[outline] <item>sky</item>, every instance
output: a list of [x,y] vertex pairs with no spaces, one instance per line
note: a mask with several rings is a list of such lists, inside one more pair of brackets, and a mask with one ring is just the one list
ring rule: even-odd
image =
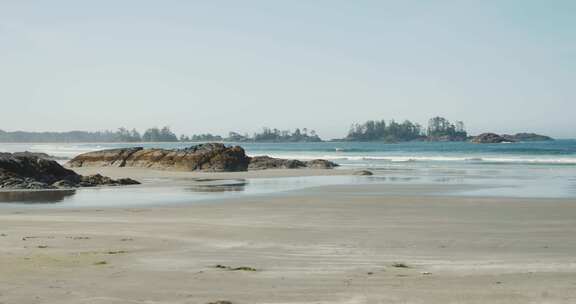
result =
[[265,126],[280,129],[306,128],[315,130],[324,138],[343,137],[352,123],[373,119],[407,119],[425,124],[430,117],[440,115],[452,120],[463,120],[471,133],[490,131],[500,133],[537,132],[559,137],[576,138],[576,1],[487,0],[479,1],[376,1],[302,0],[280,1],[198,1],[156,0],[43,1],[0,0],[0,129],[33,131],[98,130],[122,127],[144,129],[148,127],[169,125],[177,134],[212,133],[225,135],[231,130],[251,133]]

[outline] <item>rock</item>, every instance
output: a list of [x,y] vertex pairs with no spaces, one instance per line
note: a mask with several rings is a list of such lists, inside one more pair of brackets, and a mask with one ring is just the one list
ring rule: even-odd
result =
[[122,178],[115,180],[115,182],[118,185],[136,185],[141,184],[141,183],[133,179],[129,178]]
[[554,139],[550,137],[543,135],[532,133],[519,133],[512,135],[503,134],[505,135],[499,135],[492,133],[485,133],[480,135],[473,138],[471,142],[476,143],[491,143],[514,142],[520,142],[543,141],[553,141]]
[[26,178],[7,176],[0,171],[0,189],[4,188],[7,189],[27,189],[31,190],[52,188],[49,184],[41,182],[35,180],[30,178]]
[[77,167],[124,167],[127,159],[136,152],[143,150],[143,147],[136,147],[134,148],[130,148],[112,149],[86,153],[80,155],[74,158],[67,163],[68,166],[72,168]]
[[207,143],[184,149],[153,149],[133,148],[106,150],[86,153],[78,156],[67,163],[71,167],[98,167],[105,166],[149,168],[166,170],[189,171],[230,172],[239,171],[271,169],[292,169],[303,168],[330,169],[336,167],[335,163],[324,160],[318,160],[306,161],[281,159],[264,156],[251,157],[246,156],[244,149],[238,146],[228,147],[220,143]]
[[474,137],[471,141],[472,143],[483,144],[501,143],[506,142],[515,142],[515,141],[509,138],[508,139],[504,137],[494,133],[484,133]]
[[0,153],[0,174],[6,177],[7,176],[24,179],[29,178],[41,183],[50,184],[62,180],[79,181],[80,176],[74,172],[63,167],[55,161],[32,155],[15,154],[7,153]]
[[250,170],[278,169],[296,169],[300,168],[321,169],[331,169],[338,166],[338,165],[332,162],[325,160],[320,159],[309,161],[305,161],[285,159],[274,158],[267,156],[257,156],[250,159],[250,164],[248,168]]
[[510,135],[501,135],[508,140],[515,142],[522,142],[543,141],[553,141],[554,139],[548,136],[532,133],[516,133],[518,134]]
[[250,163],[248,169],[251,170],[276,169],[291,169],[302,168],[306,167],[306,163],[298,160],[290,160],[284,159],[274,158],[267,156],[258,156],[250,158]]
[[77,184],[73,182],[66,180],[61,180],[52,184],[52,186],[56,188],[63,189],[73,188],[77,187]]
[[126,178],[115,180],[108,177],[103,176],[99,174],[84,176],[81,179],[80,184],[84,187],[91,187],[103,185],[111,186],[124,185],[131,185],[140,184],[140,183],[130,178]]
[[65,168],[53,160],[47,159],[40,155],[34,155],[30,153],[0,153],[0,188],[9,189],[42,189],[71,188],[87,186],[108,185],[121,185],[139,183],[130,179],[125,179],[115,180],[101,176],[96,177],[92,176],[86,177],[79,175],[73,171]]
[[370,176],[374,175],[373,172],[366,170],[361,170],[360,171],[356,171],[352,174],[354,175],[363,176]]
[[59,157],[40,152],[32,152],[26,151],[24,152],[16,152],[12,154],[15,156],[34,156],[40,158],[51,160],[64,160],[68,158],[63,157]]
[[221,172],[246,171],[248,167],[249,159],[246,155],[244,149],[238,146],[228,147],[220,143],[209,143],[199,145],[184,149],[176,149],[172,150],[164,149],[144,149],[140,147],[133,148],[106,150],[86,153],[73,158],[68,164],[71,167],[100,167],[104,166],[127,167],[134,167],[171,170],[188,171],[204,171]]
[[339,165],[333,162],[321,159],[315,159],[317,160],[313,160],[305,162],[305,164],[307,168],[316,169],[332,169],[338,166]]

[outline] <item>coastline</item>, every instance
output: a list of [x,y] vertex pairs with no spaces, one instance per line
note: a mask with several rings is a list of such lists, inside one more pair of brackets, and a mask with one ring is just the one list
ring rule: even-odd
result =
[[[575,218],[574,198],[525,198],[500,195],[505,188],[520,194],[542,181],[527,179],[523,172],[536,172],[540,169],[469,169],[439,166],[428,168],[373,168],[375,176],[353,176],[359,168],[317,169],[274,169],[239,172],[188,172],[137,168],[93,167],[72,168],[81,175],[101,174],[115,178],[129,177],[141,181],[143,185],[75,190],[48,203],[23,205],[10,204],[9,208],[0,208],[0,222],[5,224],[0,230],[0,303],[209,303],[217,301],[236,303],[523,303],[569,303],[576,298]],[[511,179],[525,186],[516,189],[505,182]]]

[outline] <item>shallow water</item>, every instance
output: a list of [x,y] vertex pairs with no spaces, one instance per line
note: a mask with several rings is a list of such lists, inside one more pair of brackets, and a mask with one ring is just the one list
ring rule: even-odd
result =
[[313,177],[259,178],[254,179],[208,180],[190,179],[190,181],[179,181],[177,186],[154,186],[140,185],[134,186],[86,188],[74,190],[18,191],[0,192],[0,206],[33,205],[46,204],[52,207],[125,207],[148,206],[160,206],[195,203],[203,201],[245,197],[257,195],[277,193],[317,186],[360,184],[378,182],[365,177],[351,176],[319,176]]
[[[242,144],[250,155],[269,155],[277,157],[306,159],[321,158],[331,159],[345,168],[368,168],[377,174],[371,177],[351,176],[263,178],[240,180],[209,180],[191,179],[188,184],[168,187],[148,187],[144,186],[84,189],[67,191],[15,192],[0,192],[0,206],[12,206],[16,204],[36,205],[43,204],[55,207],[71,207],[142,206],[184,204],[213,200],[283,192],[318,186],[368,184],[446,185],[469,186],[475,190],[454,191],[446,195],[557,198],[576,198],[576,140],[564,140],[555,142],[482,145],[463,143],[414,143],[392,144],[370,143],[304,143],[282,144]],[[83,152],[112,148],[144,145],[140,144],[0,144],[0,151],[27,151],[42,152],[62,157],[72,157]],[[148,143],[146,147],[180,148],[191,145],[184,143]]]
[[[574,198],[576,203],[576,179],[569,168],[554,169],[542,168],[518,168],[514,170],[497,168],[451,168],[443,166],[432,166],[427,168],[411,169],[398,169],[382,168],[374,170],[375,176],[317,176],[270,178],[230,179],[192,179],[184,181],[180,180],[173,186],[149,186],[152,184],[165,181],[160,179],[144,180],[148,185],[117,187],[87,188],[75,190],[57,191],[22,191],[0,192],[0,207],[21,206],[43,206],[52,208],[65,207],[127,207],[164,206],[189,204],[234,198],[238,199],[261,195],[281,195],[306,188],[326,186],[379,184],[386,185],[430,185],[455,186],[451,188],[442,187],[443,191],[428,193],[419,192],[415,195],[480,196],[543,198]],[[392,193],[383,191],[382,195],[411,195],[415,193],[405,190]]]

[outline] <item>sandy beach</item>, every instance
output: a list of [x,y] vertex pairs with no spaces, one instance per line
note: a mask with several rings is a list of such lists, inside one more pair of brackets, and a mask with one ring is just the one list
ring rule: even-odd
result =
[[[209,303],[219,301],[236,303],[576,303],[576,222],[576,211],[573,199],[538,199],[461,197],[443,194],[458,186],[394,185],[323,186],[281,193],[183,206],[134,208],[0,208],[0,303]],[[141,170],[107,169],[104,174],[145,177],[164,176],[175,180],[197,176],[238,179],[238,174],[189,174]],[[289,173],[278,171],[243,173],[239,176],[279,176],[294,174],[322,174],[318,172],[293,170]],[[328,174],[350,174],[345,170],[332,170]]]
[[576,304],[576,118],[576,1],[16,1],[0,1],[0,304]]

